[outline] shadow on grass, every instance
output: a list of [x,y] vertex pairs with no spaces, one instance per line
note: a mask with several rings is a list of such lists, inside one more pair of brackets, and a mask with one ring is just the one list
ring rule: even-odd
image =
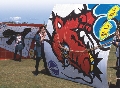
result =
[[[42,74],[47,75],[53,77],[55,76],[53,76],[48,73],[47,73],[45,69],[42,69],[42,70],[38,72],[38,74]],[[120,88],[115,86],[117,85],[111,83],[109,83],[109,88]],[[35,76],[35,71],[33,71],[32,72]],[[114,69],[116,68],[113,67],[109,67]],[[60,77],[55,77],[58,78]],[[62,79],[64,78],[59,78]],[[66,80],[65,78],[64,80]],[[68,79],[67,81],[69,81]],[[76,81],[75,83],[77,83]],[[84,83],[83,85],[85,85]],[[86,86],[88,86],[87,84]]]
[[[46,70],[47,69],[43,69],[40,71],[38,71],[38,74],[42,74],[46,75],[51,76]],[[36,75],[36,72],[34,71],[31,72],[35,75]]]
[[117,88],[115,84],[109,83],[109,88]]
[[[77,82],[70,80],[69,80],[62,78],[54,76],[50,75],[52,74],[47,73],[45,69],[41,69],[43,70],[39,71],[39,74],[43,74],[46,75],[57,78],[62,79],[68,81],[75,82],[73,83],[77,83],[79,82]],[[85,86],[87,86],[91,87],[91,86],[84,84],[80,83],[81,84]]]
[[117,68],[119,67],[108,67],[114,69],[115,70],[119,69]]

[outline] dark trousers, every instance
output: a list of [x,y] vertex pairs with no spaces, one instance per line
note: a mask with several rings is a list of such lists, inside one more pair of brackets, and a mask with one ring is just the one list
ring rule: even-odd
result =
[[43,59],[45,70],[46,68],[46,72],[49,76],[50,74],[50,73],[47,67],[47,64],[44,51],[44,43],[42,43],[41,46],[41,57],[36,57],[36,66],[35,64],[36,71],[35,69],[37,75],[38,73],[38,69],[40,60]]
[[116,66],[120,66],[120,57],[117,57]]
[[20,55],[19,60],[21,60],[22,54],[22,50],[15,50],[14,56],[14,60],[16,60],[17,51],[18,52],[19,52]]
[[41,56],[43,59],[45,55],[44,54],[44,43],[42,43],[41,46]]
[[39,63],[41,59],[41,57],[36,57],[36,62],[35,69],[36,67],[36,72],[38,72]]
[[46,68],[46,72],[49,76],[50,74],[50,73],[47,67],[47,64],[44,51],[44,43],[42,43],[41,46],[41,54],[44,64],[45,70]]

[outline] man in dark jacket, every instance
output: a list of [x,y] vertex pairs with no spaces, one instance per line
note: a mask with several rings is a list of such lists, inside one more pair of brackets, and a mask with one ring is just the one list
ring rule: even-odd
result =
[[15,41],[15,47],[14,60],[17,61],[16,56],[18,51],[20,55],[20,56],[18,60],[20,62],[21,62],[22,52],[22,51],[24,48],[24,42],[23,38],[21,34],[17,34]]
[[43,31],[45,30],[45,26],[41,26],[38,31],[37,34],[36,33],[34,40],[35,38],[36,46],[36,62],[35,69],[36,67],[35,74],[36,75],[38,75],[38,71],[39,63],[42,58],[42,52],[44,51],[41,50],[43,46],[43,44],[42,44],[45,38],[45,34],[44,36]]

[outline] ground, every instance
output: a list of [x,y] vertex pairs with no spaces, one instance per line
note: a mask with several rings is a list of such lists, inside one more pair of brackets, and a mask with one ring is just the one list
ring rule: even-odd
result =
[[[43,65],[43,61],[41,60],[39,68],[40,72],[39,72],[38,76],[34,76],[34,73],[33,75],[35,68],[34,69],[35,61],[36,60],[30,59],[22,59],[22,62],[19,62],[11,60],[0,60],[0,88],[91,88],[93,87],[89,87],[89,86],[78,83],[77,83],[63,79],[58,78],[50,76],[45,73],[45,70]],[[115,65],[116,61],[115,50],[114,46],[112,46],[109,57],[108,61],[108,65],[107,69],[108,79],[110,86],[110,88],[115,88],[116,80],[116,74]]]

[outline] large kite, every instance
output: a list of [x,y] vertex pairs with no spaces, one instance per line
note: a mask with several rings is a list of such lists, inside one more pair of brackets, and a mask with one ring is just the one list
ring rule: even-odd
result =
[[45,55],[48,68],[51,74],[54,76],[62,78],[81,83],[98,88],[108,88],[107,73],[107,62],[111,45],[117,26],[118,23],[120,19],[120,5],[114,4],[57,4],[53,9],[47,24],[47,32],[48,36],[47,37],[49,41],[45,43]]
[[[120,5],[116,4],[57,4],[53,9],[49,18],[47,26],[47,37],[45,37],[49,40],[45,42],[44,50],[45,52],[45,57],[44,61],[46,65],[45,64],[47,70],[48,69],[51,74],[51,75],[62,78],[81,83],[98,88],[108,88],[107,73],[107,62],[111,45],[117,27],[120,20]],[[15,41],[14,40],[14,36],[19,33],[23,33],[22,34],[24,38],[25,46],[22,53],[24,59],[25,58],[32,58],[34,54],[34,43],[33,39],[41,24],[35,25],[37,24],[0,24],[0,59],[10,58],[12,59],[13,58]]]

